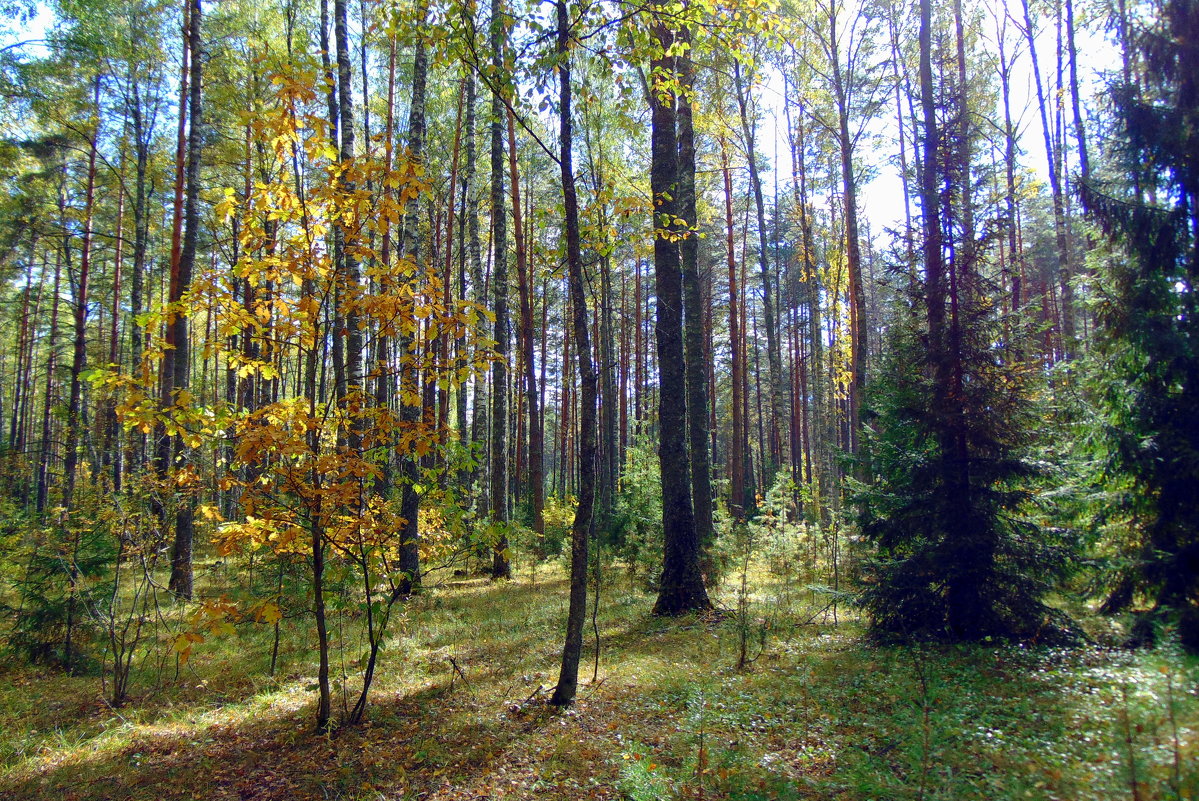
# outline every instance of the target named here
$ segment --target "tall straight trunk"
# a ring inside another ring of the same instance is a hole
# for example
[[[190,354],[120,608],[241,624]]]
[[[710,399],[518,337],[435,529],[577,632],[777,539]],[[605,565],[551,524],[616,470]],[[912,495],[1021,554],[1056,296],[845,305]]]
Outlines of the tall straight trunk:
[[[520,308],[520,334],[528,424],[529,499],[533,531],[539,536],[544,534],[544,440],[539,409],[539,396],[536,375],[534,325],[532,295],[533,276],[527,255],[527,247],[522,226],[516,141],[513,115],[510,111],[507,118],[512,205]]]
[[[130,280],[130,363],[143,382],[147,381],[146,368],[142,363],[146,333],[139,321],[143,309],[149,220],[147,205],[147,181],[150,144],[141,106],[139,83],[133,79],[130,115],[132,124],[136,163],[135,175],[133,221],[134,229],[132,274]],[[146,443],[145,434],[134,430],[130,435],[132,439],[131,445],[130,466],[135,469],[144,468]]]
[[[181,255],[184,218],[184,207],[188,134],[188,110],[191,94],[192,66],[191,49],[191,17],[193,6],[192,0],[186,0],[183,9],[183,51],[181,61],[179,108],[176,135],[175,164],[173,187],[170,263],[172,274],[176,271]],[[164,355],[162,370],[167,370],[167,362],[174,358],[172,353]],[[168,345],[170,341],[171,332],[167,331]]]
[[[597,423],[596,419],[597,377],[592,361],[587,315],[586,282],[582,262],[578,206],[572,162],[571,75],[569,56],[569,33],[566,0],[557,0],[557,41],[559,88],[560,164],[565,216],[565,234],[568,275],[573,307],[573,331],[577,346],[580,381],[580,465],[578,502],[572,528],[570,592],[567,626],[558,683],[550,702],[560,706],[572,703],[575,697],[585,615],[588,549],[595,493]]]
[[[183,36],[183,50],[181,62],[179,110],[177,122],[171,227],[171,244],[169,266],[169,288],[165,299],[169,302],[175,295],[179,277],[179,263],[181,258],[183,225],[185,214],[184,206],[188,136],[187,132],[192,70],[191,57],[191,15],[194,7],[190,0],[184,3]],[[178,357],[176,340],[178,333],[174,323],[177,312],[168,311],[164,334],[165,344],[159,374],[159,386],[160,402],[164,408],[171,406],[175,367]],[[159,425],[155,430],[154,455],[154,470],[161,476],[170,468],[172,443],[163,426]]]
[[[797,386],[800,400],[800,419],[805,482],[809,487],[814,486],[813,465],[811,442],[812,425],[808,375],[808,353],[804,345],[803,332],[801,328],[797,308],[796,313],[796,358],[798,366]]]
[[[636,434],[641,434],[642,406],[642,393],[644,369],[643,364],[643,330],[644,326],[642,316],[643,307],[642,296],[642,277],[641,262],[638,257],[635,261],[634,288],[634,358],[633,369],[634,401],[634,418]]]
[[[805,429],[803,415],[804,404],[800,389],[800,350],[798,340],[798,321],[797,308],[791,305],[786,311],[785,325],[787,341],[787,352],[790,372],[789,399],[791,412],[790,427],[790,460],[792,469],[793,491],[793,502],[799,506],[799,489],[804,483],[804,469],[803,434]]]
[[[652,119],[651,148],[651,192],[655,214],[654,260],[657,303],[656,334],[659,376],[659,450],[663,499],[664,561],[658,596],[653,614],[672,615],[711,608],[700,569],[700,542],[697,535],[691,493],[691,468],[687,445],[687,417],[685,359],[683,343],[683,284],[678,241],[683,232],[679,225],[679,161],[677,131],[677,96],[673,90],[659,86],[649,88]],[[651,62],[651,73],[669,86],[666,79],[676,74],[675,60],[670,54],[676,38],[669,27],[663,2],[656,2],[653,32],[664,53]]]
[[[604,171],[606,164],[603,138],[592,136],[592,126],[586,125],[583,131],[599,232],[598,250],[599,282],[597,302],[597,340],[595,357],[599,384],[599,431],[595,526],[598,531],[605,532],[611,527],[620,472],[621,454],[617,432],[619,414],[623,405],[617,395],[618,361],[615,350],[613,322],[612,260],[610,255],[608,186]]]
[[[345,381],[339,403],[349,407],[351,397],[363,391],[363,333],[359,323],[360,317],[358,297],[361,287],[360,263],[350,251],[349,243],[343,241],[341,264],[344,283],[339,304],[344,320],[344,357]],[[339,160],[344,163],[352,161],[355,151],[354,110],[348,23],[348,0],[334,0],[333,19],[336,59],[339,148]],[[351,419],[346,439],[352,452],[358,453],[362,451],[363,421]],[[354,190],[353,184],[343,181],[342,189],[348,193]]]
[[[468,196],[473,190],[472,184],[473,178],[467,179],[464,170],[459,172],[459,182],[458,271],[457,280],[459,297],[465,300],[468,296],[467,261],[467,230],[471,223],[467,219],[470,207]],[[455,409],[455,422],[459,445],[469,445],[468,412],[469,383],[463,380],[456,388]],[[463,66],[463,110],[465,115],[473,117],[473,79],[469,73],[469,68]],[[465,335],[460,335],[455,344],[455,358],[458,365],[464,364],[467,360]],[[466,470],[460,470],[456,477],[456,483],[460,487],[466,483],[469,475]],[[466,130],[464,120],[463,135],[473,139],[473,118],[470,129]],[[473,141],[467,141],[466,147],[473,148]],[[477,231],[477,219],[473,222]]]
[[[617,394],[617,361],[614,342],[613,317],[612,259],[605,253],[599,257],[599,293],[598,326],[598,372],[601,390],[599,459],[600,463],[597,492],[597,526],[605,532],[611,527],[621,463],[621,454],[617,432],[621,404]],[[607,208],[600,207],[601,229],[607,229]],[[597,184],[603,180],[597,176]]]
[[[848,400],[849,410],[849,429],[848,450],[852,455],[858,452],[860,429],[860,406],[866,383],[867,325],[858,214],[857,185],[853,162],[855,143],[849,128],[850,104],[850,89],[847,82],[854,76],[844,74],[841,62],[837,26],[836,3],[829,3],[829,49],[838,122],[837,135],[844,209],[846,260],[849,281],[850,347],[851,358]]]
[[[46,376],[41,425],[41,438],[37,468],[37,477],[35,509],[39,517],[44,513],[48,502],[50,461],[52,452],[52,413],[58,352],[58,326],[62,261],[68,244],[64,241],[62,248],[56,251],[50,321],[47,337]]]
[[[768,480],[781,462],[781,435],[780,428],[783,412],[781,359],[773,296],[773,280],[769,266],[767,235],[761,180],[756,158],[755,125],[749,118],[750,88],[744,83],[740,61],[734,61],[734,76],[739,112],[758,224],[758,253],[763,292],[763,312],[767,346],[767,356],[769,371],[769,416],[768,427],[770,463],[762,466],[764,480]]]
[[[620,310],[619,370],[618,385],[619,409],[618,436],[619,453],[616,466],[618,480],[624,464],[628,445],[628,430],[630,354],[630,346],[628,332],[627,281],[621,281]]]
[[[708,423],[708,389],[704,321],[704,294],[699,265],[699,228],[695,185],[696,149],[692,110],[694,98],[694,65],[689,57],[690,33],[685,25],[677,34],[683,47],[676,59],[681,92],[677,105],[678,167],[678,214],[690,229],[679,243],[683,289],[684,341],[687,422],[695,528],[702,554],[714,545],[713,508]]]
[[[464,191],[466,199],[466,219],[468,243],[468,258],[473,300],[482,307],[486,305],[486,291],[481,252],[478,191],[477,183],[476,108],[477,104],[476,87],[473,75],[468,73],[466,80],[466,108],[465,131],[466,159],[464,179]],[[475,465],[467,478],[473,484],[480,472],[478,464],[484,461],[487,454],[485,445],[486,415],[486,378],[479,373],[474,380],[469,442],[475,453]]]
[[[749,274],[747,246],[749,213],[748,206],[742,227],[739,267],[740,307],[737,311],[740,323],[741,339],[742,386],[741,391],[744,446],[743,450],[745,465],[743,470],[745,483],[744,496],[744,507],[747,514],[756,508],[756,488],[755,465],[762,463],[760,458],[755,462],[751,441],[750,386],[750,374],[752,373],[759,388],[757,399],[757,413],[758,435],[756,439],[759,455],[763,444],[760,386],[760,350],[757,346],[757,328],[755,320],[752,333],[755,359],[751,371],[749,357],[749,343],[751,336],[748,296]]]
[[[908,170],[906,127],[904,122],[903,101],[904,82],[907,77],[901,78],[900,70],[903,63],[899,38],[898,21],[894,14],[888,14],[888,31],[891,56],[890,60],[894,87],[899,154],[899,173],[904,203],[904,239],[909,271],[914,271],[915,253]]]
[[[456,198],[461,142],[464,95],[463,87],[459,87],[454,129],[454,137],[452,149],[449,194],[445,207],[446,219],[442,276],[442,297],[446,309],[452,309],[454,304],[453,264],[455,223],[461,224],[461,220],[456,220]],[[448,441],[450,398],[449,386],[438,383],[438,421],[437,442],[444,444]],[[448,332],[439,335],[437,356],[442,366],[437,369],[448,370],[452,360],[453,348]],[[445,471],[438,471],[439,482],[444,482]],[[443,461],[445,454],[439,454]]]
[[[317,636],[318,654],[318,700],[316,718],[316,731],[323,734],[329,730],[331,719],[331,699],[329,645],[325,598],[325,512],[320,491],[324,478],[317,466],[321,447],[318,428],[312,427],[305,438],[312,467],[309,472],[309,481],[314,490],[309,504],[310,562],[312,574],[313,610]],[[315,420],[317,416],[318,373],[317,343],[325,340],[326,332],[317,329],[312,338],[313,345],[304,353],[304,393],[308,401],[308,413]],[[310,279],[304,279],[301,289],[307,304],[317,304],[314,282]]]
[[[402,482],[400,515],[404,521],[401,533],[400,566],[404,574],[401,591],[406,593],[420,583],[419,533],[419,496],[417,488],[420,478],[418,458],[415,453],[403,453],[401,457]],[[424,37],[418,33],[413,65],[413,86],[408,129],[408,157],[419,165],[423,159],[426,129],[427,52]],[[418,225],[420,197],[411,197],[407,203],[403,232],[403,257],[419,274],[422,240]],[[419,377],[416,362],[416,343],[412,335],[404,333],[399,339],[401,397],[419,397]],[[414,404],[401,400],[400,416],[402,421],[414,425],[420,421],[422,410]],[[427,4],[422,2],[417,15],[422,22],[427,16]]]
[[[760,336],[758,328],[758,318],[756,306],[751,317],[752,325],[752,336],[754,359],[752,372],[754,377],[754,390],[756,405],[756,411],[758,455],[758,473],[755,477],[751,469],[751,485],[755,484],[759,487],[764,487],[767,477],[764,471],[767,464],[766,450],[768,446],[764,429],[765,416],[763,409],[761,384],[762,374]],[[747,389],[746,394],[747,399],[749,394]],[[751,328],[747,325],[747,331]]]
[[[930,356],[937,374],[934,384],[939,388],[948,383],[940,380],[944,364],[944,319],[945,297],[942,252],[943,242],[941,224],[940,181],[938,152],[939,134],[936,117],[936,100],[932,69],[931,42],[932,33],[931,0],[920,0],[919,65],[919,79],[924,128],[923,145],[924,149],[921,200],[924,235],[924,254]]]
[[[89,286],[91,269],[97,156],[100,132],[100,75],[94,78],[93,101],[96,119],[90,140],[85,196],[79,275],[75,285],[74,312],[74,335],[64,459],[64,475],[61,505],[68,515],[72,511],[81,436],[81,405],[82,389],[81,376],[86,364],[86,329]],[[72,563],[72,577],[76,568]]]
[[[21,444],[20,455],[29,454],[32,431],[32,419],[34,412],[35,388],[38,374],[34,365],[37,340],[34,333],[40,329],[43,317],[42,308],[46,292],[46,284],[49,260],[43,247],[36,297],[34,302],[26,345],[24,391],[17,436]],[[29,490],[22,488],[22,496],[27,495]],[[30,259],[35,259],[35,254],[31,248]],[[28,506],[28,497],[24,503]]]
[[[805,375],[811,376],[812,404],[809,439],[815,440],[815,446],[808,449],[815,452],[808,472],[813,510],[818,517],[823,513],[822,500],[826,493],[824,483],[827,479],[825,422],[826,418],[825,387],[821,379],[824,355],[819,273],[815,262],[815,247],[812,222],[808,205],[806,143],[802,109],[793,128],[788,117],[788,134],[791,157],[794,201],[799,213],[803,296],[808,312],[808,356],[810,363]]]
[[[509,319],[508,314],[507,236],[504,206],[504,161],[503,132],[504,108],[501,80],[504,68],[505,28],[502,18],[502,0],[491,0],[490,40],[494,86],[492,96],[490,130],[491,192],[493,273],[492,281],[495,319],[494,329],[497,357],[492,369],[491,509],[493,520],[502,528],[508,523],[509,509],[508,505],[507,388]],[[511,571],[506,534],[502,534],[493,551],[492,577],[509,578]]]
[[[25,287],[22,293],[21,310],[12,407],[8,439],[9,454],[15,454],[25,449],[21,411],[31,390],[29,382],[31,370],[32,354],[32,331],[30,315],[30,296],[32,292],[32,277],[38,240],[37,236],[33,235],[30,240],[30,244],[25,274]]]
[[[1061,296],[1061,327],[1063,358],[1072,359],[1075,354],[1076,339],[1074,321],[1074,300],[1071,267],[1065,217],[1065,202],[1052,139],[1052,131],[1035,42],[1035,32],[1028,0],[1021,0],[1024,14],[1025,30],[1033,71],[1033,79],[1036,85],[1038,105],[1047,157],[1047,166],[1053,205],[1055,240],[1057,248],[1058,274]]]
[[[735,242],[732,187],[726,142],[722,136],[720,142],[725,205],[725,239],[728,274],[729,310],[729,328],[731,359],[731,439],[729,445],[730,499],[730,511],[736,521],[744,520],[746,499],[745,457],[747,450],[747,434],[745,422],[745,402],[742,390],[744,381],[743,334],[740,323],[740,289],[737,276],[738,270],[735,257]]]
[[[975,230],[973,204],[973,182],[971,166],[971,140],[972,136],[964,20],[961,0],[953,0],[958,85],[956,93],[958,106],[958,118],[960,129],[956,135],[958,176],[957,181],[960,185],[960,193],[962,240],[956,248],[963,254],[958,260],[968,266],[973,262],[975,246]]]
[[[543,299],[541,310],[540,342],[539,359],[540,364],[548,366],[548,355],[549,309],[551,302],[549,293],[550,279],[547,275],[542,281],[541,295]],[[538,390],[538,400],[540,415],[539,425],[544,439],[546,430],[546,396],[548,380],[548,370],[543,368]],[[550,484],[551,491],[554,487],[551,475]]]
[[[73,652],[74,631],[79,613],[79,597],[77,589],[79,577],[78,557],[81,540],[80,529],[71,523],[81,432],[81,375],[86,362],[86,330],[88,297],[91,266],[97,155],[100,131],[100,75],[94,78],[94,94],[93,98],[96,120],[92,133],[89,150],[79,276],[75,283],[73,355],[70,377],[70,391],[67,415],[64,451],[63,487],[61,496],[62,524],[70,550],[67,559],[68,584],[64,644],[64,663],[68,670],[74,671],[76,667]]]
[[[110,321],[108,362],[112,365],[118,365],[120,358],[119,322],[120,318],[123,259],[125,204],[124,177],[125,171],[125,152],[122,147],[120,171],[122,187],[118,189],[118,206],[113,265],[113,283]],[[120,446],[121,429],[118,418],[115,397],[106,401],[104,409],[104,432],[103,459],[105,466],[111,467],[113,492],[120,492],[122,487],[123,450]]]
[[[1011,63],[1007,56],[1004,33],[1001,29],[997,37],[1000,64],[999,71],[1004,112],[1004,154],[1006,187],[1005,204],[1007,216],[1006,228],[1009,255],[1008,268],[1010,275],[1011,308],[1013,312],[1018,312],[1022,304],[1022,255],[1017,245],[1018,212],[1015,177],[1016,163],[1016,132],[1011,110]]]
[[[202,81],[201,0],[191,0],[188,27],[189,78],[187,160],[184,211],[184,233],[177,268],[172,270],[169,302],[177,307],[190,286],[194,269],[200,221],[199,208],[199,177],[202,153]],[[194,530],[192,498],[182,497],[176,512],[174,541],[172,549],[172,564],[169,587],[178,596],[191,599],[193,590],[192,555]],[[189,388],[190,349],[188,316],[175,307],[167,328],[174,336],[168,336],[168,354],[172,353],[169,345],[174,345],[169,378],[164,364],[162,401],[165,405],[173,402]],[[173,444],[164,437],[160,444],[160,470],[165,471],[169,466],[170,458],[161,459],[162,451],[173,452],[176,458],[184,458],[182,437],[175,437]]]
[[[383,136],[384,154],[384,170],[389,171],[394,170],[395,115],[395,86],[397,43],[395,30],[388,30],[387,86]],[[380,410],[391,409],[393,395],[392,352],[392,338],[379,330],[374,343],[374,359],[376,376],[374,398],[376,407]],[[380,257],[381,289],[386,292],[395,290],[391,283],[394,279],[392,264],[393,258],[393,233],[390,218],[384,214],[379,221],[382,227]],[[394,483],[392,450],[389,446],[382,458],[375,490],[380,497],[388,498]],[[394,192],[388,181],[384,181],[382,190],[386,203],[394,202]]]

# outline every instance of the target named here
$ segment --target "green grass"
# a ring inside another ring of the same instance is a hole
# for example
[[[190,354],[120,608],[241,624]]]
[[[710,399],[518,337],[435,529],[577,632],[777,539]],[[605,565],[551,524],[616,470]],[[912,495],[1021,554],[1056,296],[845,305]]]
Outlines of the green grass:
[[[374,687],[368,723],[323,737],[312,734],[314,663],[306,617],[286,621],[277,677],[269,677],[270,626],[248,624],[199,644],[187,665],[145,663],[134,678],[132,703],[113,710],[103,701],[99,677],[71,677],[46,669],[10,665],[0,677],[0,799],[381,799],[423,798],[838,799],[1199,799],[1199,664],[1167,648],[1143,652],[1086,648],[877,647],[867,643],[851,614],[815,614],[826,602],[762,571],[753,575],[750,631],[755,655],[765,630],[765,649],[747,671],[735,672],[740,627],[734,613],[711,619],[662,620],[649,616],[653,598],[613,573],[608,577],[600,607],[600,680],[591,684],[591,625],[578,705],[563,713],[542,704],[556,678],[567,589],[560,569],[541,569],[534,588],[526,571],[506,584],[463,578],[426,593],[400,610]],[[335,680],[345,663],[351,690],[361,649],[354,619],[335,620],[332,633],[354,644],[334,653]],[[223,568],[207,574],[205,592],[217,595],[235,586],[240,577]],[[718,597],[722,607],[735,610],[738,581],[730,580]]]

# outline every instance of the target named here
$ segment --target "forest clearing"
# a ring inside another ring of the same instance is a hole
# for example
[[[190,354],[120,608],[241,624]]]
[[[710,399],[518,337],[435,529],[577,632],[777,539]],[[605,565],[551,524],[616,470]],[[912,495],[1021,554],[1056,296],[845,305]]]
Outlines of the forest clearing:
[[[271,627],[251,622],[204,644],[177,673],[174,659],[163,665],[161,687],[148,675],[135,702],[117,710],[105,703],[93,678],[73,678],[42,669],[7,669],[0,698],[1,795],[14,799],[463,799],[467,798],[792,799],[1155,799],[1196,797],[1199,717],[1195,662],[1170,649],[1134,652],[1103,646],[873,646],[865,640],[852,612],[827,610],[827,597],[797,588],[792,578],[756,569],[752,577],[751,666],[737,671],[741,623],[733,610],[718,618],[661,619],[647,614],[654,600],[617,566],[601,595],[599,681],[592,683],[590,622],[579,701],[566,712],[544,704],[555,675],[567,582],[553,566],[535,579],[523,574],[504,584],[457,578],[412,603],[386,656],[367,723],[327,736],[313,734],[310,645],[294,622],[285,629],[276,676],[270,677]],[[725,610],[739,606],[736,590],[715,596]]]

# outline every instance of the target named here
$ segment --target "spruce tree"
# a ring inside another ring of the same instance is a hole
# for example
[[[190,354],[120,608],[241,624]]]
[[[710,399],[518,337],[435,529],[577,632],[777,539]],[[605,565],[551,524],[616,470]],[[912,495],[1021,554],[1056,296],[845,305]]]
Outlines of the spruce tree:
[[[924,280],[910,279],[908,299],[872,399],[878,416],[868,435],[867,461],[876,475],[857,497],[862,537],[875,548],[864,565],[865,588],[861,599],[876,635],[955,640],[1010,638],[1032,639],[1060,630],[1056,615],[1040,601],[1062,563],[1061,552],[1027,513],[1034,498],[1036,474],[1029,456],[1037,426],[1029,390],[1030,371],[1004,334],[993,298],[1000,289],[988,277],[985,240],[975,241],[976,226],[967,192],[946,192],[944,187],[966,187],[972,134],[963,91],[944,92],[934,83],[931,0],[921,0],[920,75],[924,131],[922,188]]]
[[[873,548],[863,563],[864,588],[861,599],[875,635],[885,638],[964,640],[1007,638],[1043,641],[1063,637],[1071,625],[1040,600],[1065,570],[1068,547],[1061,534],[1037,523],[1037,491],[1047,478],[1035,459],[1041,425],[1033,398],[1036,375],[1029,364],[1013,360],[1011,345],[1000,338],[1000,321],[988,299],[990,282],[980,277],[958,287],[962,348],[950,357],[962,372],[962,396],[939,392],[928,345],[927,298],[921,285],[908,297],[891,332],[885,362],[868,394],[866,454],[875,477],[857,493],[858,521],[863,539]],[[950,395],[949,409],[937,400]]]
[[[1118,130],[1112,155],[1124,174],[1116,182],[1085,185],[1082,195],[1088,211],[1118,248],[1104,266],[1097,312],[1099,358],[1106,377],[1100,392],[1108,475],[1114,483],[1131,482],[1129,511],[1135,535],[1121,606],[1134,602],[1139,592],[1153,607],[1141,620],[1141,634],[1151,634],[1153,621],[1175,620],[1182,642],[1193,651],[1199,648],[1199,363],[1197,283],[1199,279],[1199,45],[1199,1],[1175,0],[1163,4],[1134,39],[1142,56],[1140,80],[1124,79],[1113,88]]]

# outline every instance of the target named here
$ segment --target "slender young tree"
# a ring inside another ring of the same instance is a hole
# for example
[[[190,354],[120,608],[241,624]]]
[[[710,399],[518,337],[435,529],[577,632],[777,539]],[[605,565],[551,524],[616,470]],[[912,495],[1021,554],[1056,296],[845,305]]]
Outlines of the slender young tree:
[[[528,487],[532,529],[539,536],[544,535],[544,438],[539,400],[533,309],[533,283],[532,267],[528,257],[528,246],[523,232],[514,115],[509,111],[508,121],[509,153],[514,235],[516,242],[516,252],[520,314],[520,337],[524,375],[527,416],[529,473]]]
[[[1021,0],[1024,20],[1024,32],[1028,43],[1047,158],[1047,168],[1053,205],[1053,213],[1058,272],[1061,295],[1061,332],[1064,357],[1071,360],[1076,354],[1075,313],[1071,263],[1067,228],[1065,200],[1059,166],[1053,140],[1053,134],[1036,45],[1036,32],[1028,0]]]
[[[572,321],[580,379],[580,430],[578,504],[572,526],[570,592],[567,626],[559,679],[550,703],[559,706],[571,704],[575,698],[586,608],[588,544],[591,533],[595,494],[597,435],[596,409],[598,380],[592,359],[586,300],[586,277],[583,270],[578,204],[572,157],[573,137],[571,114],[572,95],[570,53],[570,32],[566,0],[556,0],[556,37],[557,69],[559,81],[560,167],[564,205],[567,266],[573,314]]]
[[[762,302],[769,372],[768,385],[769,418],[767,422],[769,463],[762,465],[767,484],[770,476],[781,464],[783,435],[779,428],[783,417],[783,381],[775,303],[774,281],[769,264],[769,251],[764,202],[756,145],[756,121],[751,118],[752,88],[746,80],[740,59],[734,62],[734,81],[750,180],[757,220],[758,258],[762,289]]]
[[[506,38],[502,0],[492,0],[490,27],[492,97],[490,130],[492,245],[492,287],[495,315],[494,334],[497,358],[492,368],[491,427],[491,511],[493,520],[502,528],[507,525],[509,517],[509,468],[507,391],[509,323],[508,304],[507,238],[505,206],[503,129],[505,120],[504,89],[504,57]],[[492,578],[508,579],[511,574],[507,536],[502,532],[493,549]]]
[[[709,411],[706,332],[704,324],[704,290],[699,263],[699,226],[696,193],[696,147],[692,108],[695,103],[694,68],[690,55],[691,34],[684,22],[677,35],[683,48],[677,58],[679,89],[677,111],[678,133],[678,195],[679,215],[689,229],[679,244],[683,285],[684,347],[686,378],[688,445],[691,463],[692,493],[696,531],[701,549],[705,551],[714,545],[713,507],[708,423]]]

